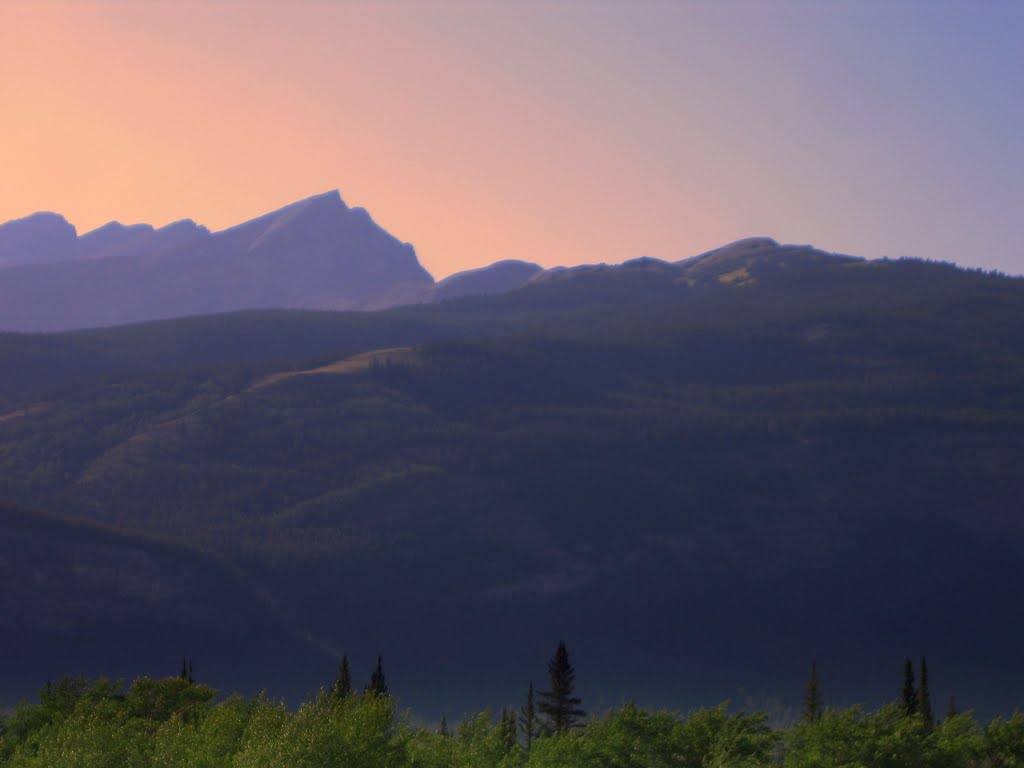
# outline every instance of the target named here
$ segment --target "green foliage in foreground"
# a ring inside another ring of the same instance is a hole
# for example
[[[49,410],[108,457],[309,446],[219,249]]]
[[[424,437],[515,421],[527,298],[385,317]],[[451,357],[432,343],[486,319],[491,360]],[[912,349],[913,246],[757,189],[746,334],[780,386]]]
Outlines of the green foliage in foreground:
[[[825,709],[816,721],[803,721],[789,729],[770,728],[763,714],[731,713],[726,703],[682,716],[664,711],[650,712],[628,703],[577,728],[535,738],[531,750],[509,737],[506,723],[486,712],[466,718],[451,734],[412,725],[391,697],[368,693],[341,698],[322,692],[293,712],[264,697],[248,700],[234,695],[215,704],[216,690],[177,678],[136,680],[127,690],[106,680],[89,681],[79,678],[63,680],[43,690],[39,704],[23,704],[0,723],[0,765],[21,768],[170,768],[179,766],[257,768],[396,768],[670,768],[754,768],[761,765],[796,768],[1008,768],[1024,765],[1024,717],[1019,713],[981,726],[970,713],[951,715],[929,732],[924,719],[893,703],[871,713],[856,707],[841,710]]]

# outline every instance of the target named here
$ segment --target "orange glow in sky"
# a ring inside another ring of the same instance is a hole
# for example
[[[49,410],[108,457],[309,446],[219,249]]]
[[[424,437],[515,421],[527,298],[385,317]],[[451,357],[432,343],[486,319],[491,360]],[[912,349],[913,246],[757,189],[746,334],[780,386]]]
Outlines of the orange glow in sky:
[[[383,227],[416,246],[421,260],[436,277],[506,257],[534,260],[551,265],[632,258],[673,242],[679,245],[665,257],[690,255],[677,247],[688,241],[710,246],[730,236],[721,212],[708,209],[686,186],[651,171],[641,152],[630,151],[629,138],[606,135],[564,105],[521,89],[509,72],[475,66],[480,62],[393,9],[318,5],[297,18],[292,9],[211,4],[186,5],[73,5],[4,7],[0,51],[5,122],[0,162],[5,180],[0,191],[0,218],[6,220],[38,210],[60,211],[83,232],[109,221],[163,223],[188,216],[216,231],[302,197],[339,187],[347,203],[367,207]]]
[[[763,41],[757,13],[743,23],[696,3],[683,15],[673,3],[516,3],[212,2],[0,3],[0,222],[40,210],[58,211],[84,232],[111,220],[159,225],[186,217],[218,230],[304,197],[338,187],[349,205],[366,207],[382,227],[415,246],[421,261],[436,277],[510,257],[548,265],[620,261],[642,255],[677,260],[743,236],[761,234],[869,255],[906,252],[952,259],[910,235],[940,218],[914,194],[913,183],[938,188],[931,160],[897,143],[917,141],[912,125],[873,135],[826,101],[835,86],[808,79],[806,64],[777,41]],[[820,60],[843,66],[843,49],[826,38]],[[792,13],[771,18],[785,31],[804,35]],[[898,199],[903,231],[892,210]],[[874,179],[863,169],[878,162]]]

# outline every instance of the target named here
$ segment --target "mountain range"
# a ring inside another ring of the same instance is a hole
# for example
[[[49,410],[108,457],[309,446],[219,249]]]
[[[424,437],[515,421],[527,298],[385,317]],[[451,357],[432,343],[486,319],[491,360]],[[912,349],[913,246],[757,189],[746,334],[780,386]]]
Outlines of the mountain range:
[[[0,333],[0,629],[7,666],[0,676],[0,706],[59,674],[174,674],[187,654],[200,680],[228,689],[297,697],[331,681],[344,652],[359,683],[382,653],[391,689],[426,718],[519,703],[529,681],[543,685],[546,660],[559,639],[567,641],[589,712],[629,698],[679,709],[728,697],[796,704],[813,659],[829,703],[877,702],[898,695],[904,656],[928,655],[933,695],[988,714],[1019,706],[1024,624],[1016,589],[1024,530],[1019,512],[1024,490],[1024,280],[917,260],[871,261],[756,237],[673,263],[646,258],[617,265],[545,270],[515,261],[433,282],[411,252],[331,193],[215,235],[202,233],[162,255],[83,255],[150,239],[160,231],[110,229],[104,237],[50,237],[54,263],[7,266],[0,276],[116,265],[134,264],[138,274],[205,275],[237,304],[244,295],[310,296],[316,269],[379,296],[413,290],[417,301],[376,311],[246,310],[51,334]],[[261,280],[306,253],[311,266],[269,288]],[[173,295],[205,312],[182,276]],[[356,241],[378,250],[372,259],[338,245]]]
[[[159,229],[143,224],[127,226],[114,221],[81,236],[62,216],[42,212],[0,225],[0,331],[54,331],[115,325],[149,320],[259,308],[370,309],[453,298],[468,293],[486,293],[517,288],[542,270],[536,265],[510,261],[485,269],[454,275],[438,283],[420,266],[413,248],[380,228],[363,208],[349,208],[336,190],[304,200],[215,234],[187,219]]]

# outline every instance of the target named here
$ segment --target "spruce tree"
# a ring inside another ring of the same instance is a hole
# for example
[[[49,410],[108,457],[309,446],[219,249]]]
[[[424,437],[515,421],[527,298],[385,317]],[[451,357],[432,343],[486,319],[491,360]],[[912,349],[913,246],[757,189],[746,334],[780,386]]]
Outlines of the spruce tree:
[[[518,746],[516,714],[513,708],[503,708],[500,723],[500,733],[503,746],[506,754],[510,753]]]
[[[519,724],[523,735],[524,747],[527,752],[531,749],[534,739],[540,735],[540,730],[535,707],[534,688],[533,683],[530,682],[525,704],[520,709]]]
[[[388,689],[382,666],[382,658],[379,654],[376,667],[371,677],[370,681],[365,690],[378,695],[388,695]]]
[[[934,716],[930,696],[927,664],[926,658],[922,656],[920,666],[917,708],[923,720],[926,732],[931,733],[934,728]]]
[[[820,683],[816,667],[816,662],[812,661],[811,672],[806,684],[803,702],[803,718],[804,722],[811,723],[817,722],[820,718],[823,710],[823,700],[820,688]]]
[[[340,664],[338,674],[333,687],[333,693],[336,698],[341,699],[347,698],[352,692],[351,676],[347,654],[343,656]]]
[[[913,666],[911,659],[907,657],[904,664],[904,674],[903,685],[901,695],[901,703],[905,713],[909,716],[914,715],[917,711],[918,700],[915,686]]]
[[[575,671],[570,662],[569,657],[564,641],[560,641],[554,657],[549,661],[548,668],[550,683],[550,690],[540,692],[539,710],[545,717],[545,728],[548,732],[555,733],[563,732],[580,726],[585,713],[579,707],[581,699],[572,695],[574,688]]]
[[[443,713],[442,715],[438,732],[440,736],[446,738],[450,737],[450,732],[446,717]]]

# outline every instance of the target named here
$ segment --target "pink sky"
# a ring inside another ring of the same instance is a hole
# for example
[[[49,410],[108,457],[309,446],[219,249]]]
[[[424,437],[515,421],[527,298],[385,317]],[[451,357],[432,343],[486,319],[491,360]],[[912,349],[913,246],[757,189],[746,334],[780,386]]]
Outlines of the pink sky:
[[[999,171],[957,158],[937,167],[957,133],[941,126],[921,137],[917,123],[948,106],[915,86],[909,56],[893,84],[870,85],[881,71],[862,69],[854,47],[828,38],[851,21],[820,14],[804,19],[801,5],[738,3],[725,13],[705,4],[391,2],[0,3],[0,101],[4,106],[0,154],[0,222],[40,210],[60,211],[83,233],[112,219],[161,225],[186,216],[217,230],[310,195],[338,187],[347,203],[365,207],[384,228],[415,245],[422,262],[436,277],[508,257],[550,265],[622,260],[644,255],[676,260],[743,236],[762,234],[870,256],[909,253],[968,262],[952,246],[971,242],[1011,213],[1006,200],[963,214],[968,193],[990,182],[970,175]],[[845,87],[852,98],[901,87],[916,100],[904,102],[898,89],[867,107],[872,125],[835,95]],[[1021,266],[981,257],[980,264],[1021,272]],[[849,34],[871,34],[871,19],[860,19]],[[896,35],[878,50],[899,57]],[[950,231],[949,208],[961,211],[961,226]]]

